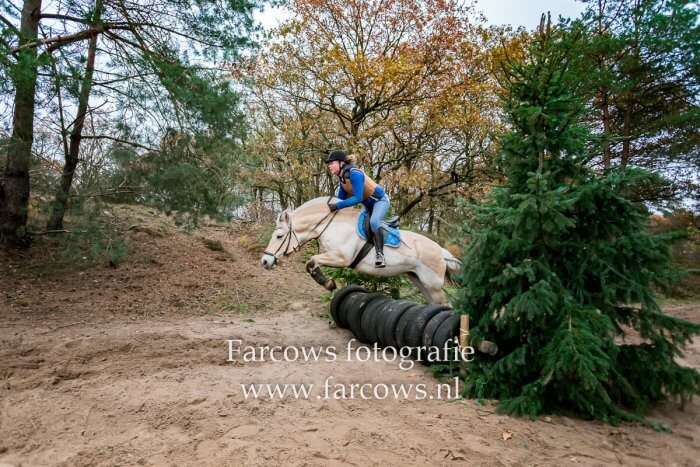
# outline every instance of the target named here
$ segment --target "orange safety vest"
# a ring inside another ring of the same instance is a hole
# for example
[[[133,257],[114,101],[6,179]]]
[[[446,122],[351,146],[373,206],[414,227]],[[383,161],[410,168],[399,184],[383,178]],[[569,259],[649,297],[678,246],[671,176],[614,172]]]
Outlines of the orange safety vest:
[[[348,195],[352,196],[354,195],[351,182],[349,176],[346,176],[347,173],[354,170],[359,171],[365,175],[363,188],[362,201],[364,201],[372,195],[378,184],[374,181],[359,168],[355,167],[351,167],[347,169],[344,167],[339,176],[341,184],[343,188]]]

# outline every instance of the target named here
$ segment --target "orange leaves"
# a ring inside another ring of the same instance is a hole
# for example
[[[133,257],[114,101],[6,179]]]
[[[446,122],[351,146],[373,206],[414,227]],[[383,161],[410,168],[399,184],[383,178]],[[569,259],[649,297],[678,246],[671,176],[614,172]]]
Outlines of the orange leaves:
[[[420,99],[426,88],[440,86],[439,78],[449,72],[452,61],[442,59],[462,41],[469,22],[464,10],[455,2],[431,0],[358,1],[296,0],[291,4],[295,14],[295,27],[282,26],[275,40],[279,43],[271,57],[272,69],[284,70],[295,69],[297,79],[305,81],[309,86],[309,99],[321,101],[326,97],[330,98],[334,107],[345,107],[352,114],[348,107],[356,104],[356,97],[361,94],[367,101],[369,112],[405,105],[407,100]],[[357,118],[363,119],[368,116],[367,111]]]
[[[327,193],[330,181],[319,155],[332,148],[340,147],[360,155],[363,166],[374,174],[396,199],[461,191],[461,186],[451,186],[449,182],[459,175],[474,174],[472,158],[486,159],[491,143],[489,131],[498,130],[495,82],[491,74],[494,60],[499,57],[499,31],[484,27],[475,20],[471,9],[454,0],[292,0],[293,19],[273,32],[270,43],[259,56],[253,75],[251,92],[256,101],[250,112],[256,134],[251,144],[270,169],[265,185],[280,191],[304,189],[304,194],[289,194],[289,198],[304,199],[318,192]]]

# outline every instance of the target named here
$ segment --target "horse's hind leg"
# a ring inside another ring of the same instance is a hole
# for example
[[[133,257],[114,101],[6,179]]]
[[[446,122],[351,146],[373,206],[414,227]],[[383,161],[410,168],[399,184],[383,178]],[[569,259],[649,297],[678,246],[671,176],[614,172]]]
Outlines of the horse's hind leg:
[[[412,282],[429,302],[429,303],[446,304],[444,294],[441,286],[437,286],[424,279],[426,277],[421,278],[417,273],[410,272],[406,274]]]
[[[336,288],[336,284],[332,278],[326,278],[322,272],[319,266],[341,267],[346,266],[348,262],[343,253],[338,250],[331,250],[320,254],[312,256],[306,264],[306,269],[315,281],[328,290],[333,290]]]

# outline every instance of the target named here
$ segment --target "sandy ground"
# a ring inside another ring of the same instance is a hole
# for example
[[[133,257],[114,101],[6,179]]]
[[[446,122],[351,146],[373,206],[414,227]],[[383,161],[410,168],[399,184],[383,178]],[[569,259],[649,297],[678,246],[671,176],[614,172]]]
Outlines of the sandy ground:
[[[98,265],[46,271],[41,265],[56,252],[55,246],[40,242],[25,256],[0,257],[3,276],[0,282],[0,465],[238,465],[242,464],[467,465],[697,465],[700,448],[700,407],[696,400],[682,411],[672,404],[661,405],[651,416],[672,428],[671,435],[636,426],[615,427],[561,416],[543,417],[535,422],[493,414],[493,407],[472,400],[438,401],[437,382],[421,365],[404,371],[396,362],[361,362],[346,355],[350,332],[329,327],[320,289],[303,271],[298,260],[270,272],[260,269],[254,240],[234,231],[210,228],[190,236],[136,228],[130,234],[134,251],[128,261],[116,268]],[[336,360],[324,353],[318,362],[245,361],[239,353],[229,362],[228,339],[241,339],[241,345],[307,348],[335,347]],[[323,386],[329,376],[333,383],[387,385],[425,384],[428,398],[334,399],[334,385],[326,399]],[[244,398],[241,383],[314,384],[308,399]],[[700,306],[693,304],[674,306],[671,312],[697,321]],[[687,353],[688,364],[700,367],[700,349],[696,343]],[[221,241],[226,251],[210,251],[198,236]]]

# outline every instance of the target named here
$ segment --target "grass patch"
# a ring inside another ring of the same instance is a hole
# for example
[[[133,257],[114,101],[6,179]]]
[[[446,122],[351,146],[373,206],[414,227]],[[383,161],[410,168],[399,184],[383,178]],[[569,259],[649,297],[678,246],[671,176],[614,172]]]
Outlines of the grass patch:
[[[226,252],[226,250],[222,243],[220,241],[216,240],[209,239],[204,237],[199,237],[202,242],[209,250],[217,252]]]
[[[219,300],[218,304],[221,309],[226,312],[242,315],[250,313],[250,306],[246,303],[238,302],[234,302],[227,298],[223,298]]]

